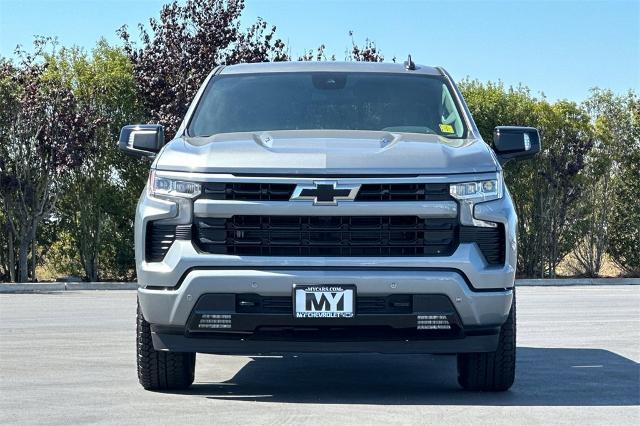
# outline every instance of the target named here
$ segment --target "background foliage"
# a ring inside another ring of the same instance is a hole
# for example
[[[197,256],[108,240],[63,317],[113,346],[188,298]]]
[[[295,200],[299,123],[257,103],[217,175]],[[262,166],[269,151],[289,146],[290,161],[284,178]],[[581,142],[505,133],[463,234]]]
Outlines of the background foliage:
[[[133,247],[133,220],[136,202],[148,174],[148,164],[118,154],[115,145],[121,125],[146,121],[164,124],[168,138],[174,134],[202,81],[217,64],[292,60],[284,42],[276,36],[276,28],[259,19],[247,28],[239,26],[244,1],[189,0],[169,3],[146,25],[140,25],[135,38],[126,26],[119,30],[122,45],[110,45],[102,40],[89,53],[74,47],[60,47],[50,39],[36,38],[33,52],[17,51],[14,59],[0,58],[0,280],[23,281],[67,275],[76,275],[88,280],[127,280],[135,278]],[[519,216],[518,275],[532,277],[557,276],[560,262],[566,262],[574,275],[598,276],[607,257],[617,264],[623,274],[638,276],[640,272],[640,163],[640,103],[634,91],[618,96],[607,90],[595,89],[582,104],[564,100],[550,102],[542,96],[535,96],[524,86],[506,87],[500,82],[482,82],[466,79],[459,84],[484,140],[490,142],[495,125],[526,125],[540,128],[544,150],[535,160],[509,163],[504,173]],[[370,39],[359,45],[350,31],[351,48],[344,52],[344,61],[381,61],[385,59]],[[335,54],[327,56],[324,44],[294,59],[303,60],[337,60]]]

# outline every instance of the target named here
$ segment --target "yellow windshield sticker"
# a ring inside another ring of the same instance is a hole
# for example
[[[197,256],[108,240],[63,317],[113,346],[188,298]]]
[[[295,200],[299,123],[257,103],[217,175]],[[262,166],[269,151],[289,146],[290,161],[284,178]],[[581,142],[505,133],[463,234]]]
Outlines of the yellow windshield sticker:
[[[439,124],[439,125],[441,132],[446,133],[453,133],[455,132],[453,126],[449,124]]]

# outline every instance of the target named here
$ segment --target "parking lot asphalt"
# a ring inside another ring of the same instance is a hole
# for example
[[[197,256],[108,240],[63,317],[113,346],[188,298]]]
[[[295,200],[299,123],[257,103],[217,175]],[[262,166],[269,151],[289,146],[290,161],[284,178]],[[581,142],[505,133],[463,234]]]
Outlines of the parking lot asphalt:
[[[518,359],[516,383],[510,392],[496,394],[465,392],[456,385],[455,356],[316,355],[245,357],[197,355],[196,382],[186,393],[156,393],[144,391],[137,383],[135,364],[135,291],[73,291],[38,294],[0,294],[0,424],[87,424],[91,423],[128,424],[338,424],[606,424],[611,425],[640,424],[640,286],[597,286],[593,287],[525,287],[518,289]]]

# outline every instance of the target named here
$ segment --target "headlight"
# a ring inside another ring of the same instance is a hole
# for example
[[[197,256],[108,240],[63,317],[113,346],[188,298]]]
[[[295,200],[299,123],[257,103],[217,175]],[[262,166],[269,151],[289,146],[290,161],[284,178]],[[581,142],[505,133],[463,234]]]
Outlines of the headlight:
[[[461,200],[467,200],[475,202],[487,201],[502,198],[502,180],[499,174],[497,179],[484,180],[480,181],[458,183],[450,185],[450,195],[455,198]]]
[[[194,198],[201,194],[201,185],[197,183],[178,180],[157,176],[155,170],[152,170],[149,177],[148,188],[149,194],[153,196],[167,196],[187,198]]]

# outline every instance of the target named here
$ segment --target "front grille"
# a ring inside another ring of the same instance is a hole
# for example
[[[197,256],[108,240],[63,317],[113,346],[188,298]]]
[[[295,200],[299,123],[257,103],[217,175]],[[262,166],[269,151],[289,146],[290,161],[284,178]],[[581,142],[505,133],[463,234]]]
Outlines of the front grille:
[[[290,198],[295,188],[295,184],[246,183],[219,183],[211,182],[204,184],[201,198],[207,199],[224,200],[263,201],[288,201]]]
[[[235,216],[231,218],[195,218],[195,243],[201,251],[217,254],[259,256],[450,256],[457,246],[457,218],[424,219],[412,216]]]
[[[407,184],[392,183],[388,184],[362,184],[355,201],[434,201],[453,200],[449,194],[449,184],[443,183],[425,183]],[[261,201],[289,201],[295,189],[296,184],[247,183],[224,183],[210,182],[203,184],[201,199],[224,200]]]
[[[442,184],[366,184],[362,185],[355,200],[356,201],[435,201],[452,200],[449,191],[449,184],[444,183]]]
[[[503,223],[494,228],[484,227],[478,227],[464,226],[460,227],[460,243],[476,243],[486,260],[491,265],[503,265],[505,261],[505,232]]]
[[[409,314],[413,312],[413,296],[408,294],[397,294],[399,295],[379,296],[356,296],[356,314]],[[292,314],[293,310],[292,300],[292,296],[263,296],[256,294],[240,294],[236,296],[236,313],[284,314]]]

